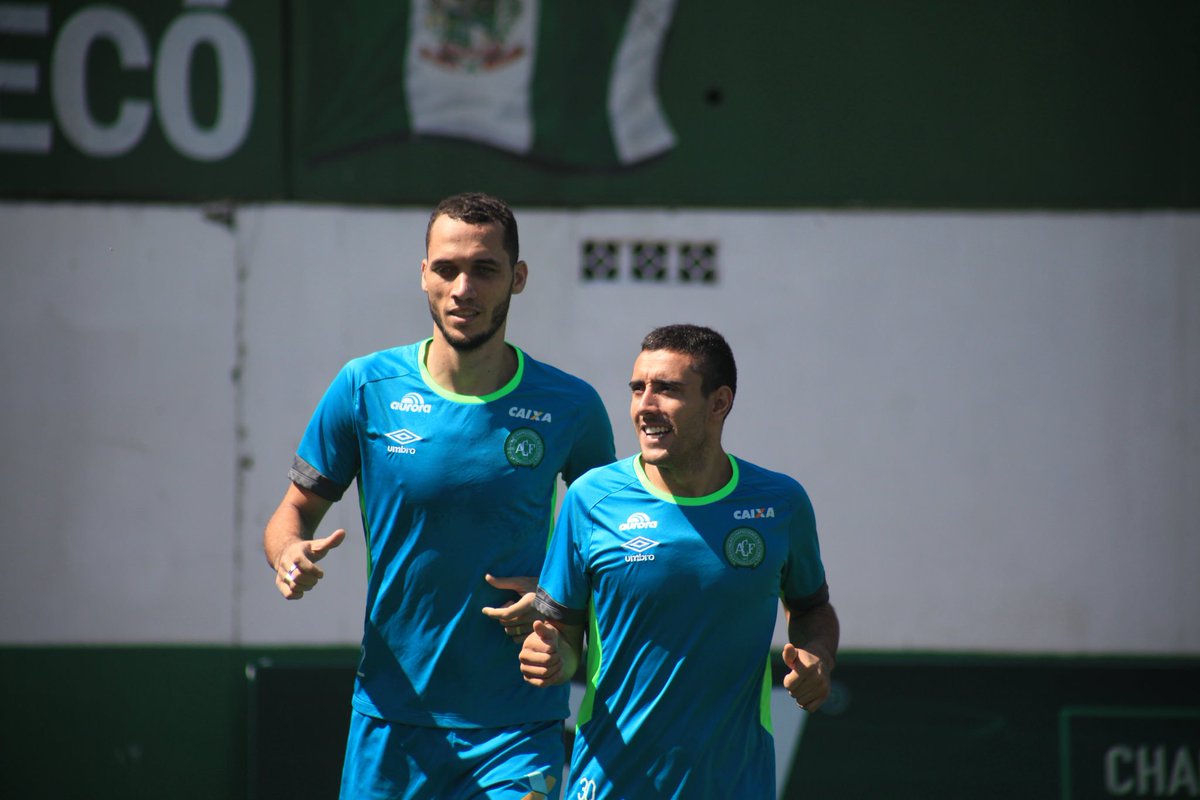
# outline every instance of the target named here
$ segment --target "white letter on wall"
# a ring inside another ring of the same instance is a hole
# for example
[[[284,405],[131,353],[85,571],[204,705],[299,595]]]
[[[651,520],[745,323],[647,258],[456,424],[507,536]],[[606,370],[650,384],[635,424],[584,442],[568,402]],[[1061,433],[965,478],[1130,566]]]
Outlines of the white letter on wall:
[[[240,147],[249,130],[254,108],[254,68],[251,48],[243,32],[228,18],[218,14],[193,13],[184,15],[171,24],[160,43],[155,79],[156,102],[161,125],[168,140],[183,154],[196,160],[211,161],[227,157]],[[210,44],[216,52],[219,76],[219,102],[216,123],[209,131],[199,127],[193,117],[190,90],[190,73],[195,48],[202,43]]]
[[[100,6],[82,9],[64,25],[55,45],[52,58],[52,101],[56,117],[65,137],[87,156],[114,157],[128,152],[142,139],[151,117],[150,104],[144,100],[122,100],[116,122],[109,126],[102,126],[92,117],[87,102],[87,66],[89,50],[94,41],[106,38],[116,45],[122,67],[126,69],[147,69],[150,65],[150,50],[143,32],[136,21],[125,11],[112,7]]]

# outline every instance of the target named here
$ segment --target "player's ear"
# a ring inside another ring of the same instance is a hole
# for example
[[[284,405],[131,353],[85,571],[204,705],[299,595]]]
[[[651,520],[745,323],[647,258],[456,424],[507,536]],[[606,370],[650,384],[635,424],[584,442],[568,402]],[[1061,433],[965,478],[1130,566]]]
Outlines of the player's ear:
[[[421,263],[420,272],[420,277],[421,289],[427,293],[428,289],[426,281],[426,277],[428,266],[428,259],[423,259]]]
[[[732,408],[733,400],[733,393],[729,386],[721,386],[716,388],[708,398],[710,410],[710,414],[719,420],[724,420]]]
[[[518,261],[513,268],[513,275],[512,294],[519,294],[525,287],[527,281],[528,271],[526,262],[522,261]]]

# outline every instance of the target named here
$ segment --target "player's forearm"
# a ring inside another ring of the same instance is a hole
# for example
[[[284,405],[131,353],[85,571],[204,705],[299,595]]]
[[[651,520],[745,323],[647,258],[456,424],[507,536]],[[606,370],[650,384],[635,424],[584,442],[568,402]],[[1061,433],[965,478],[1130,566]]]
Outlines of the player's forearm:
[[[292,485],[284,498],[266,525],[263,536],[264,553],[269,565],[274,567],[283,551],[290,545],[297,541],[312,540],[329,505],[326,501],[316,502]]]
[[[290,544],[299,540],[312,538],[312,532],[305,530],[301,516],[292,508],[281,505],[272,516],[264,531],[263,540],[264,554],[269,565],[274,567],[282,551]]]
[[[799,613],[788,613],[788,633],[791,643],[816,655],[832,669],[835,663],[840,639],[840,623],[832,606],[827,602]]]

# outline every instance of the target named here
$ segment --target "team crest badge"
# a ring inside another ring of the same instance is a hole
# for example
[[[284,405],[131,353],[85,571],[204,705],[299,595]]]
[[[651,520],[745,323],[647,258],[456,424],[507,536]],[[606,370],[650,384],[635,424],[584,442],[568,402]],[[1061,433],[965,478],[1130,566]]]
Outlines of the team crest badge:
[[[724,546],[725,555],[728,562],[736,568],[755,568],[763,562],[765,555],[765,544],[761,535],[756,531],[747,527],[739,527],[730,532],[726,538]]]
[[[504,446],[505,454],[510,464],[516,467],[537,467],[542,461],[545,451],[545,443],[539,434],[530,428],[519,428],[511,432],[507,438]]]

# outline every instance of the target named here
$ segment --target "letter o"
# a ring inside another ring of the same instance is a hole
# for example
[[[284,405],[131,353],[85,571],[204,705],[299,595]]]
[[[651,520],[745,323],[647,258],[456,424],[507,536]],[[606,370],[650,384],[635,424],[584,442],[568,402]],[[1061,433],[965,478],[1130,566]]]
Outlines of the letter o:
[[[145,35],[135,19],[123,10],[107,6],[82,9],[65,23],[55,43],[52,56],[52,103],[57,121],[64,135],[77,149],[90,156],[113,157],[126,153],[138,143],[144,134],[151,116],[149,104],[146,100],[122,100],[116,121],[111,125],[101,125],[90,114],[87,99],[87,61],[91,46],[97,39],[108,39],[116,45],[122,67],[126,69],[147,69],[150,64],[150,51]]]
[[[240,147],[248,133],[253,114],[255,80],[253,58],[249,42],[240,28],[224,15],[198,12],[182,15],[171,24],[160,41],[155,77],[155,94],[157,111],[166,138],[181,154],[200,161],[215,161],[227,157]],[[220,85],[217,118],[212,129],[202,129],[193,117],[190,87],[190,74],[195,48],[202,43],[210,44],[216,52]]]

